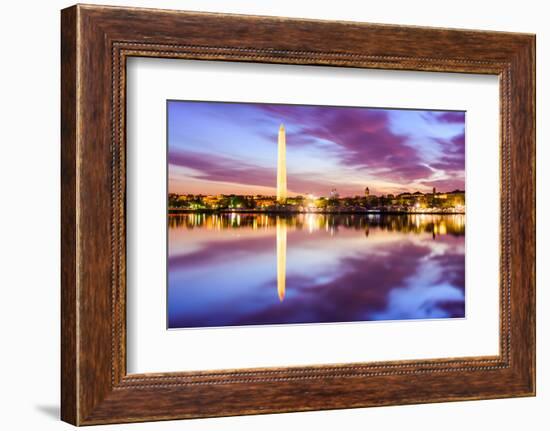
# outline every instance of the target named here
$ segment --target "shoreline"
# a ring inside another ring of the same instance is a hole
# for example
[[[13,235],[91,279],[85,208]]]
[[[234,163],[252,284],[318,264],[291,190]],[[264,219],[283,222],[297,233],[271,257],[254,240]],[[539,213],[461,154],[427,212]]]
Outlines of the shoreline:
[[[368,210],[361,211],[353,210],[336,210],[314,211],[292,210],[270,210],[266,211],[249,209],[225,210],[203,209],[197,210],[169,208],[167,213],[172,215],[183,214],[205,213],[208,214],[242,214],[256,214],[279,215],[302,214],[330,214],[343,215],[347,214],[370,215],[465,215],[465,212],[460,212],[454,211],[450,212],[442,211],[396,211]]]

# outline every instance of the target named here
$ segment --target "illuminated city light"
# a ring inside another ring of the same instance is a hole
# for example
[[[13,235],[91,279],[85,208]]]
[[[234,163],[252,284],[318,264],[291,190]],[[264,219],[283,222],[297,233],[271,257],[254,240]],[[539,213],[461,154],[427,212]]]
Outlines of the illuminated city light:
[[[423,193],[419,191],[411,192],[403,192],[397,195],[389,194],[376,195],[370,191],[369,187],[365,187],[363,191],[359,190],[355,196],[341,196],[336,188],[327,191],[328,196],[317,196],[311,192],[303,195],[292,192],[290,197],[287,188],[286,150],[286,134],[285,127],[281,123],[278,134],[278,145],[276,191],[275,195],[226,195],[222,194],[212,195],[182,195],[170,193],[168,197],[168,209],[173,212],[182,211],[248,212],[246,211],[261,212],[324,213],[370,213],[465,214],[465,191],[459,190],[442,193],[433,188],[430,192]]]

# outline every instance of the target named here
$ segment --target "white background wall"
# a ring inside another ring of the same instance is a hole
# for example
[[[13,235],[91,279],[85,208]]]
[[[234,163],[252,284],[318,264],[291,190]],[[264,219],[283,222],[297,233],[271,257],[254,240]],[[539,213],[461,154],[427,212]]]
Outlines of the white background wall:
[[[4,296],[0,301],[1,338],[0,359],[0,427],[7,430],[29,429],[46,430],[67,429],[71,427],[58,421],[59,399],[59,139],[59,10],[72,4],[66,0],[3,2],[0,17],[1,44],[0,93],[0,287]],[[542,168],[550,164],[550,151],[544,143],[549,139],[550,127],[544,119],[550,117],[549,87],[550,83],[550,29],[544,0],[494,1],[465,0],[454,2],[409,0],[368,2],[354,0],[324,1],[273,0],[253,1],[193,0],[171,1],[101,1],[106,4],[359,21],[527,32],[537,33],[537,49],[538,231],[537,245],[538,257],[538,397],[532,398],[286,414],[99,427],[95,429],[177,430],[340,429],[358,429],[461,430],[487,427],[500,430],[547,429],[550,422],[549,323],[549,296],[543,291],[548,287],[550,273],[544,265],[550,257],[550,232],[543,220],[550,218],[550,197],[543,185],[550,185],[550,170]]]

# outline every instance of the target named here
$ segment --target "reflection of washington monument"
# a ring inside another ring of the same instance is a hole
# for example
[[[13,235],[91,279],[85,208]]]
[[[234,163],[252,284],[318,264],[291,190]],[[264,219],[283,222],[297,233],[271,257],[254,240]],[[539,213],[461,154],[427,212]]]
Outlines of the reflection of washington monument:
[[[276,233],[277,255],[277,288],[279,299],[282,302],[285,296],[286,284],[286,260],[287,238],[287,226],[286,219],[277,217],[276,224]]]
[[[287,228],[286,219],[277,217],[276,226],[277,260],[277,288],[279,300],[283,301],[285,295],[286,283],[286,256]],[[285,129],[282,123],[279,128],[278,141],[278,152],[277,175],[277,201],[281,203],[285,203],[287,196],[286,154],[286,142]]]

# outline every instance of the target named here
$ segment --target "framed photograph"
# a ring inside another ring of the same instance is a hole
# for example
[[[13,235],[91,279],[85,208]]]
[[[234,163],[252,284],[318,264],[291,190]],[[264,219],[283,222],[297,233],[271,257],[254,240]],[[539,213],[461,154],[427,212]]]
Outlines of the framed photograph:
[[[535,36],[528,34],[399,26],[81,5],[62,10],[61,44],[62,52],[62,287],[62,420],[82,425],[528,396],[535,395]]]
[[[232,326],[306,324],[423,319],[465,318],[465,112],[330,106],[169,100],[167,104],[168,130],[168,329],[203,328]]]

